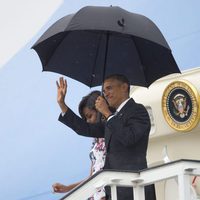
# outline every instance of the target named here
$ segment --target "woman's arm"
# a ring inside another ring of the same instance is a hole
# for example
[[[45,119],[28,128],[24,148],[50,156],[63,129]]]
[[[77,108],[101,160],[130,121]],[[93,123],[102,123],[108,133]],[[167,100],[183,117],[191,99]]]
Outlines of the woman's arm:
[[[86,180],[88,179],[86,179],[69,185],[64,185],[60,183],[56,183],[52,185],[53,191],[56,193],[65,193],[70,191],[80,184]],[[92,175],[92,165],[91,165],[89,177],[88,178]]]
[[[59,193],[65,193],[70,191],[80,184],[82,181],[72,184],[68,185],[64,185],[60,183],[56,183],[52,185],[53,189],[54,192]]]

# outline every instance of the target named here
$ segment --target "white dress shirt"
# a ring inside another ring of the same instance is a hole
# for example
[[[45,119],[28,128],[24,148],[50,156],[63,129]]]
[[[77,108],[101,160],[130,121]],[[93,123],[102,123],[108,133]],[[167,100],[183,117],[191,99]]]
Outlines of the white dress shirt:
[[[125,105],[129,100],[131,98],[129,98],[127,99],[120,104],[120,106],[119,106],[114,114],[108,117],[107,121],[108,121],[120,111]]]

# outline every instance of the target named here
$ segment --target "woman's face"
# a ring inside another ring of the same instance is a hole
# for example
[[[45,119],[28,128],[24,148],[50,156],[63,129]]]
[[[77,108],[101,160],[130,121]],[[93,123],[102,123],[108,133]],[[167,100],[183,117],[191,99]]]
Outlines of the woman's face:
[[[83,113],[85,117],[87,122],[90,123],[96,123],[97,119],[97,111],[93,109],[91,109],[87,107],[86,106],[83,110]]]

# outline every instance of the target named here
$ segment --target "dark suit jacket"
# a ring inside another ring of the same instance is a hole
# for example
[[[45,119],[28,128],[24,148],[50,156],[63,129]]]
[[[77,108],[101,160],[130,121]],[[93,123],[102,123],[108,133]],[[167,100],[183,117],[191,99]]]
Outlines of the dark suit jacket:
[[[59,120],[66,125],[71,128],[80,135],[91,137],[104,137],[105,139],[107,153],[105,163],[105,169],[128,170],[139,170],[143,169],[147,167],[146,156],[149,135],[150,129],[150,121],[149,116],[145,108],[142,104],[138,104],[131,98],[120,111],[117,115],[113,116],[110,120],[104,123],[89,124],[84,121],[76,115],[69,109],[65,115],[63,116],[60,115]],[[124,188],[118,188],[118,200],[132,200],[132,189]],[[154,189],[147,189],[153,186],[149,186],[146,190],[146,200],[154,200],[155,198]]]

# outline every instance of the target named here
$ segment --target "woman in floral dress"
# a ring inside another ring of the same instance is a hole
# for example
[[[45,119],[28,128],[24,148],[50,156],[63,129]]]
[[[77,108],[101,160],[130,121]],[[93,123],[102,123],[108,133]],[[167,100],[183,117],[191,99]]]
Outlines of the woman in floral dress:
[[[106,152],[105,143],[104,138],[94,138],[93,144],[90,153],[90,158],[92,163],[91,168],[91,175],[95,174],[97,172],[102,169],[103,169],[105,160]],[[105,193],[104,188],[103,188],[99,190],[88,200],[104,200],[105,198]]]
[[[106,152],[105,143],[104,138],[94,138],[92,145],[91,152],[90,150],[91,167],[91,171],[90,176],[94,174],[100,170],[103,169],[105,160]],[[97,98],[97,97],[101,95],[99,91],[93,91],[82,99],[79,105],[79,112],[82,118],[88,122],[89,123],[95,123],[97,120],[98,116],[97,112],[95,108],[95,102]],[[84,181],[84,180],[69,185],[65,185],[58,183],[53,184],[53,188],[54,192],[61,193],[69,192],[71,190]],[[89,200],[106,200],[104,188],[103,188],[98,191],[91,197],[90,196]]]

